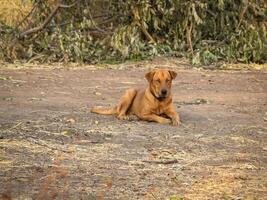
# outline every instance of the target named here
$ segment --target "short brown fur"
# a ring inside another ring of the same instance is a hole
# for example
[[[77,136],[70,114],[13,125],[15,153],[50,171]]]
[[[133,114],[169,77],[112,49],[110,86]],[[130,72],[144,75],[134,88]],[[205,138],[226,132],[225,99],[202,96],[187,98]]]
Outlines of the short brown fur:
[[[162,124],[166,124],[171,123],[174,125],[179,125],[180,121],[179,115],[178,115],[172,102],[172,96],[171,92],[172,80],[176,78],[177,73],[173,71],[167,70],[157,70],[148,72],[145,76],[149,83],[149,86],[146,88],[135,88],[127,90],[120,100],[117,106],[113,108],[108,109],[93,107],[90,112],[101,114],[110,115],[116,115],[120,119],[129,119],[129,115],[133,114],[134,115],[143,120],[157,122]]]

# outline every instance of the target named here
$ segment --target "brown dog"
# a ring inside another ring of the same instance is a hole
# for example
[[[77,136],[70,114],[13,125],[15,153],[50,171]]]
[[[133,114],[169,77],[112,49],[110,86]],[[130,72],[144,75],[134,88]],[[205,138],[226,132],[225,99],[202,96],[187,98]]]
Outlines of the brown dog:
[[[94,107],[91,110],[91,112],[100,114],[111,115],[116,115],[120,119],[129,119],[129,115],[133,114],[142,120],[158,122],[158,123],[165,124],[171,123],[174,125],[179,125],[180,119],[173,105],[172,101],[172,97],[171,90],[172,80],[177,76],[176,72],[168,70],[157,70],[147,73],[145,76],[149,83],[149,87],[142,89],[131,89],[127,90],[120,100],[117,106],[113,107],[115,108],[106,109]]]

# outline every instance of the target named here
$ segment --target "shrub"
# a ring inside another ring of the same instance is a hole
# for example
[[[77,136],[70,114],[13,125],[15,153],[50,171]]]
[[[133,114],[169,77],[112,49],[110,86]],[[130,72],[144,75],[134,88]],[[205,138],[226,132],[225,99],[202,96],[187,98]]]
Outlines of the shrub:
[[[222,60],[230,62],[242,62],[247,63],[251,62],[262,63],[266,62],[267,32],[266,28],[267,22],[267,6],[264,0],[201,0],[197,1],[193,0],[112,0],[94,1],[81,0],[75,1],[65,0],[61,5],[55,0],[32,0],[31,9],[27,8],[23,16],[18,18],[16,22],[10,23],[6,16],[0,15],[0,49],[0,58],[10,62],[15,59],[30,60],[36,60],[40,62],[59,61],[88,62],[92,63],[105,61],[119,61],[127,59],[141,59],[157,55],[172,56],[186,56],[191,59],[193,64],[203,63],[208,64]]]

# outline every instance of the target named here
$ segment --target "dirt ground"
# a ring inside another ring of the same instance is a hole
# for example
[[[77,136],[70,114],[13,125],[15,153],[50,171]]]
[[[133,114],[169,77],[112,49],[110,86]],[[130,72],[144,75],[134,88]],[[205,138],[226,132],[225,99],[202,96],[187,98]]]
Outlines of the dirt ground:
[[[135,119],[131,121],[121,121],[112,116],[103,116],[90,113],[89,108],[94,105],[105,106],[113,106],[126,88],[146,84],[144,77],[147,67],[136,67],[113,69],[81,68],[69,69],[60,68],[48,69],[0,69],[0,199],[83,199],[87,200],[102,199],[114,200],[119,199],[185,200],[221,199],[242,200],[267,199],[267,71],[218,71],[177,68],[178,76],[173,85],[174,102],[181,117],[182,125],[177,127],[146,122]]]

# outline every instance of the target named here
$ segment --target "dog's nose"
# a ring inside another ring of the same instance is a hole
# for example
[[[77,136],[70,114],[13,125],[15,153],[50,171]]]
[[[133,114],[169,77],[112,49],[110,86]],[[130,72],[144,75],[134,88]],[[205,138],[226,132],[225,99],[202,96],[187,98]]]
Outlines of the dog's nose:
[[[166,95],[167,94],[167,90],[166,89],[162,89],[161,92],[162,95]]]

